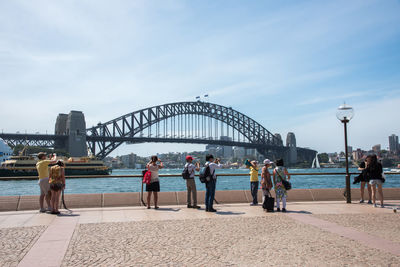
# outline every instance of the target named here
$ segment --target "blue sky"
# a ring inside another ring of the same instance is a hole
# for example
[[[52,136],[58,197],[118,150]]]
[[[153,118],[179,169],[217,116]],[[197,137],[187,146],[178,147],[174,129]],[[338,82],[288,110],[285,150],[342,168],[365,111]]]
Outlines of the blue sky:
[[[0,1],[0,81],[1,104],[0,128],[7,132],[53,132],[57,114],[79,109],[84,112],[88,127],[145,107],[172,102],[192,100],[198,95],[209,94],[211,102],[232,107],[252,117],[272,132],[286,136],[287,132],[295,132],[298,145],[315,149],[323,153],[343,150],[343,130],[335,115],[337,107],[344,101],[355,108],[355,116],[349,126],[349,144],[356,148],[369,149],[376,144],[382,144],[383,149],[388,146],[388,136],[394,133],[400,135],[400,0],[376,1],[365,0],[359,1],[160,1]],[[116,155],[133,152],[142,155],[172,151],[187,151],[205,148],[199,145],[148,144],[144,145],[124,145],[112,154]]]

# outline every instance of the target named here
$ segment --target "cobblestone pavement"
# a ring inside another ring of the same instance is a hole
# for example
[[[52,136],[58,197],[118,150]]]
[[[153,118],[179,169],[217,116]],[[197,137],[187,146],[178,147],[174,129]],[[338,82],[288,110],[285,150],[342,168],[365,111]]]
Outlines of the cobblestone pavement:
[[[350,240],[312,226],[300,223],[282,214],[275,213],[252,217],[234,217],[202,219],[152,221],[86,224],[81,224],[77,227],[64,259],[62,266],[196,266],[324,266],[399,266],[400,257],[379,250],[366,247],[355,241]]]
[[[400,244],[400,213],[389,213],[387,214],[336,214],[312,215],[318,218],[328,221],[333,222],[346,227],[351,227],[359,231],[368,233]]]
[[[10,228],[0,229],[0,266],[17,266],[21,260],[40,236],[46,227],[44,226],[37,226],[33,227]]]

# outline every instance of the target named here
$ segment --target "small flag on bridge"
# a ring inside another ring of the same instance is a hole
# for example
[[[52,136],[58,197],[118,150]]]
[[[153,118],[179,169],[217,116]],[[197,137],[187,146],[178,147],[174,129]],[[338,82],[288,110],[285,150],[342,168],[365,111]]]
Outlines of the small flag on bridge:
[[[200,96],[196,96],[196,99],[199,100],[200,100]]]

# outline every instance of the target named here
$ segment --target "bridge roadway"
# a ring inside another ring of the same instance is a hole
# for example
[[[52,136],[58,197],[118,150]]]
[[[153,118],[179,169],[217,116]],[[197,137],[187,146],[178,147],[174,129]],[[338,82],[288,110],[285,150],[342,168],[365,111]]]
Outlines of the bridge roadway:
[[[228,146],[236,146],[257,149],[272,149],[278,151],[285,151],[287,147],[282,146],[259,144],[253,143],[211,139],[189,138],[169,138],[147,137],[118,137],[96,136],[86,136],[86,142],[126,142],[131,144],[140,143],[177,143],[212,144]],[[68,135],[38,134],[10,133],[0,133],[0,138],[13,146],[20,145],[25,145],[45,147],[54,147],[54,143],[56,140],[65,141],[68,139]],[[315,155],[316,151],[310,149],[297,147],[297,150]]]

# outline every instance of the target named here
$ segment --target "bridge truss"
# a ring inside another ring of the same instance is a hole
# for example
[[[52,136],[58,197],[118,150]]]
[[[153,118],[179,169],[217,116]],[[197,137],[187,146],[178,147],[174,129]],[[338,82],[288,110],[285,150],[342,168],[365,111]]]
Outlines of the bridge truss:
[[[87,139],[90,150],[99,157],[103,158],[109,154],[124,142],[136,143],[147,142],[175,142],[186,143],[215,144],[256,148],[260,151],[268,149],[283,150],[282,141],[261,125],[249,117],[231,108],[211,103],[197,101],[199,102],[181,102],[162,105],[152,107],[133,112],[94,127],[87,129]]]

